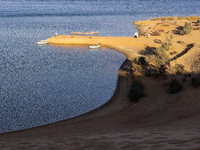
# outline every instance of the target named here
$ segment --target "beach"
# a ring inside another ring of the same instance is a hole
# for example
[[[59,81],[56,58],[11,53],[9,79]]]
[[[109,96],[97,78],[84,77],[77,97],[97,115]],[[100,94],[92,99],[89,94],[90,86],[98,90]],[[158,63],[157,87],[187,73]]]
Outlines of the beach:
[[[184,84],[184,89],[179,93],[171,95],[166,92],[168,83],[170,82],[172,75],[162,76],[156,78],[152,77],[146,77],[144,73],[140,73],[133,75],[131,72],[131,64],[130,60],[142,54],[148,54],[152,47],[159,47],[166,38],[173,34],[173,46],[171,46],[170,51],[176,50],[178,54],[185,50],[189,44],[194,44],[186,54],[171,62],[171,66],[176,63],[183,64],[189,72],[190,68],[189,62],[195,54],[199,53],[200,44],[199,42],[200,30],[193,30],[187,35],[183,36],[177,33],[187,20],[178,20],[176,24],[172,21],[142,21],[135,22],[134,24],[138,25],[142,23],[147,26],[149,30],[155,30],[164,29],[160,36],[152,36],[148,39],[146,35],[139,36],[138,38],[130,37],[113,37],[91,36],[84,36],[60,35],[49,38],[49,44],[60,45],[89,45],[99,43],[103,46],[111,48],[123,53],[128,59],[122,65],[118,73],[118,81],[116,90],[111,100],[101,107],[86,114],[73,118],[59,122],[39,127],[24,130],[1,134],[0,137],[0,147],[2,150],[19,149],[70,149],[76,150],[89,149],[104,149],[149,150],[186,149],[195,150],[200,149],[200,111],[199,98],[200,100],[199,88],[195,88],[191,87],[189,78]],[[145,86],[144,92],[148,93],[146,97],[141,98],[139,102],[130,102],[127,96],[131,85],[134,80],[140,80]]]

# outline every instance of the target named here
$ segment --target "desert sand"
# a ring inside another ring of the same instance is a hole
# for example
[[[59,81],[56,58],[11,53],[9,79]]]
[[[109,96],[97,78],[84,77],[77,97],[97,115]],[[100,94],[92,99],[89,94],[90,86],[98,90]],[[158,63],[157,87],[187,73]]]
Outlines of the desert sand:
[[[170,51],[177,51],[179,54],[189,47],[187,46],[193,44],[187,52],[171,62],[171,65],[178,63],[183,64],[188,71],[190,71],[190,62],[195,54],[200,53],[200,45],[199,40],[200,34],[200,30],[193,30],[187,35],[181,36],[179,32],[186,20],[177,20],[176,24],[172,21],[139,21],[133,24],[138,25],[143,24],[146,33],[161,29],[165,31],[159,36],[152,36],[148,39],[146,35],[140,35],[139,38],[129,37],[112,37],[90,36],[84,36],[60,35],[49,38],[49,44],[78,45],[87,45],[101,43],[103,47],[109,47],[121,52],[126,55],[127,59],[122,65],[118,74],[118,83],[113,97],[106,104],[95,110],[77,117],[59,122],[39,127],[8,133],[0,134],[0,150],[22,149],[47,150],[61,149],[82,150],[106,149],[141,150],[166,150],[170,149],[191,150],[200,150],[200,99],[199,88],[192,87],[190,79],[183,83],[184,89],[179,93],[170,95],[166,91],[172,75],[168,74],[166,76],[152,77],[146,77],[144,72],[132,75],[130,69],[131,64],[130,60],[134,57],[149,53],[152,47],[159,47],[164,40],[172,34],[173,36],[173,46],[170,47]],[[140,80],[144,85],[147,96],[140,99],[139,102],[131,102],[127,97],[131,85],[134,80]],[[198,28],[194,24],[193,29]],[[180,76],[177,80],[181,80]]]

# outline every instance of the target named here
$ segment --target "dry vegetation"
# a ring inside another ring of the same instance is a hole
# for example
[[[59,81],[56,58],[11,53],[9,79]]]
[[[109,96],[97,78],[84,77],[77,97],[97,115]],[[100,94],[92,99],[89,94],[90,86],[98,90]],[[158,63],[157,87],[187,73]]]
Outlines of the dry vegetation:
[[[191,70],[197,73],[200,71],[200,54],[196,54],[191,64]]]
[[[190,84],[196,87],[200,87],[200,77],[198,74],[200,70],[200,54],[193,55],[195,54],[190,54],[190,63],[186,60],[188,56],[187,55],[188,51],[194,47],[194,43],[190,43],[186,44],[187,40],[186,36],[190,34],[192,30],[197,30],[196,26],[200,25],[196,21],[200,19],[200,16],[187,16],[185,17],[161,17],[153,19],[148,19],[152,21],[148,21],[144,22],[140,21],[134,25],[139,25],[140,29],[147,26],[149,27],[149,29],[144,31],[144,35],[154,28],[155,33],[157,31],[164,31],[163,28],[167,29],[171,29],[170,33],[170,39],[167,31],[165,37],[166,37],[165,41],[159,39],[163,34],[153,42],[162,44],[156,48],[152,47],[153,54],[148,55],[144,55],[140,56],[148,63],[141,64],[139,60],[140,57],[136,58],[132,60],[132,70],[134,74],[145,72],[145,68],[150,68],[150,71],[145,73],[149,75],[149,74],[154,77],[157,77],[161,75],[169,76],[170,74],[171,81],[169,81],[169,86],[167,92],[170,94],[176,93],[181,91],[185,87],[181,84],[187,81],[187,77],[192,77]],[[175,45],[178,47],[181,45],[186,47],[181,51],[178,49],[174,49]],[[155,26],[148,26],[153,23],[151,22],[155,22]],[[175,36],[177,40],[173,41],[173,36]],[[181,77],[181,81],[177,79],[178,76]],[[183,20],[181,26],[180,21],[176,20]],[[181,39],[185,39],[184,43]],[[194,37],[187,37],[192,39]],[[163,21],[161,23],[157,21]],[[181,44],[177,46],[177,43]],[[191,68],[189,70],[185,68]],[[174,28],[177,29],[179,30],[174,30]],[[150,50],[152,48],[149,46]],[[176,21],[175,23],[174,25],[174,21]],[[181,62],[179,63],[176,62]]]

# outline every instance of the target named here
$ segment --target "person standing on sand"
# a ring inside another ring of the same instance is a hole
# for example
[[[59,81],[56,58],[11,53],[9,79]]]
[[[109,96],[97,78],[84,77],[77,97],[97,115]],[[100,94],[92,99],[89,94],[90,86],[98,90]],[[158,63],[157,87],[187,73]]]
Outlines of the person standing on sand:
[[[135,35],[135,38],[138,38],[138,33],[136,31],[134,35]]]
[[[148,33],[147,38],[150,38],[150,33]]]
[[[150,71],[149,67],[147,67],[146,72],[146,76],[150,76]]]

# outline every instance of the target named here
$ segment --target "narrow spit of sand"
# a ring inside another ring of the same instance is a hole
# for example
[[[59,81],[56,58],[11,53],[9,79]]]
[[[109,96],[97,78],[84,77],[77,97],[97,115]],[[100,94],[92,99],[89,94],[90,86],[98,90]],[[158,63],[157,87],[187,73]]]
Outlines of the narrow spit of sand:
[[[186,49],[188,44],[195,44],[188,53],[177,59],[175,63],[182,63],[189,71],[189,59],[195,54],[200,52],[200,46],[199,42],[200,30],[194,30],[188,35],[182,36],[178,34],[179,30],[184,24],[185,20],[178,20],[176,24],[171,21],[162,22],[156,21],[139,21],[135,23],[136,25],[143,24],[152,30],[157,30],[164,29],[160,36],[152,36],[149,38],[142,36],[138,38],[130,37],[104,37],[74,36],[72,39],[71,35],[61,35],[49,38],[49,43],[52,44],[76,45],[74,44],[87,45],[101,43],[102,45],[119,51],[126,55],[127,59],[122,65],[118,73],[119,77],[117,87],[114,95],[108,103],[98,109],[75,118],[39,127],[0,135],[0,149],[6,150],[13,149],[71,149],[75,150],[94,149],[112,149],[135,150],[176,149],[186,149],[195,150],[200,149],[200,100],[199,88],[191,88],[189,80],[184,83],[184,90],[179,93],[172,95],[167,94],[166,90],[166,86],[170,79],[169,77],[165,78],[158,78],[146,77],[142,74],[138,74],[133,77],[130,73],[130,60],[139,55],[148,52],[149,48],[160,46],[163,41],[172,33],[173,37],[173,45],[169,51],[176,50],[179,54]],[[134,79],[142,81],[145,87],[145,92],[147,93],[147,97],[142,98],[139,102],[133,103],[128,100],[127,95],[131,84]]]

